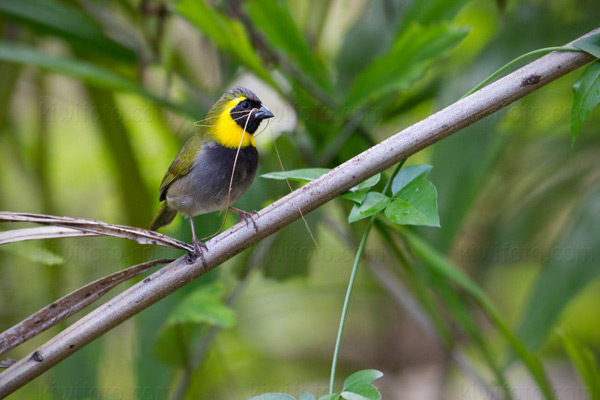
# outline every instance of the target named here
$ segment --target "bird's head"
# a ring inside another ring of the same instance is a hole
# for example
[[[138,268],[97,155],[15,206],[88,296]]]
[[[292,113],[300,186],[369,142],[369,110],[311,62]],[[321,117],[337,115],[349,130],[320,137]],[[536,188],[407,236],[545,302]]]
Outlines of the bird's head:
[[[246,88],[237,86],[226,92],[213,106],[209,112],[206,120],[207,122],[205,126],[209,128],[208,133],[212,135],[219,144],[230,148],[245,147],[250,145],[255,146],[253,135],[256,131],[263,120],[274,116],[270,110],[264,106],[260,100],[253,92]]]

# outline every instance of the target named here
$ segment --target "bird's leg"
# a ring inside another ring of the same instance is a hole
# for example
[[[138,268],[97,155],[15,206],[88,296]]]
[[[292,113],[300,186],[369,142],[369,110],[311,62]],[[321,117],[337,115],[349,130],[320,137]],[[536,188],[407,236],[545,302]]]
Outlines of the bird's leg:
[[[238,214],[245,221],[247,226],[251,220],[255,230],[256,231],[258,232],[258,227],[256,221],[255,221],[253,216],[258,216],[258,213],[255,211],[251,212],[247,212],[230,206],[229,209],[230,210]]]
[[[193,217],[190,216],[189,221],[190,219],[190,224],[192,232],[193,239],[194,253],[192,254],[193,260],[197,259],[198,256],[201,257],[203,264],[206,265],[206,261],[203,252],[208,250],[207,246],[197,238],[195,231],[195,225],[194,227]]]

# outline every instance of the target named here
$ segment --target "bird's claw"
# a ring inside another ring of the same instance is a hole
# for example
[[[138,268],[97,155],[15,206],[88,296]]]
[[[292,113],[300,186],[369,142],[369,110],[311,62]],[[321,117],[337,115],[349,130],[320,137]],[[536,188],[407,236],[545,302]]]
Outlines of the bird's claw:
[[[258,215],[257,211],[248,212],[241,210],[239,210],[239,214],[242,219],[246,222],[246,226],[248,226],[251,221],[256,232],[258,232],[258,226],[254,218],[254,217],[258,217]]]
[[[204,256],[204,251],[208,251],[207,247],[204,243],[197,239],[195,239],[193,243],[194,250],[193,251],[188,253],[188,262],[191,263],[195,261],[200,257],[204,266],[206,266],[206,260]]]

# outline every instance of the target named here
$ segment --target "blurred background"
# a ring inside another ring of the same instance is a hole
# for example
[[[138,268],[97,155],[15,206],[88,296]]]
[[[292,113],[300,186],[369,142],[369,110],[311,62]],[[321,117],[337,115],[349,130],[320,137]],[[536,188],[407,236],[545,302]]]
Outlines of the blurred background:
[[[1,0],[0,9],[0,210],[72,216],[147,228],[158,207],[158,186],[169,164],[214,101],[233,84],[250,87],[277,116],[256,138],[260,155],[259,174],[280,170],[275,144],[286,170],[315,167],[331,168],[453,102],[507,61],[536,48],[563,45],[597,27],[600,3],[594,0],[291,0],[175,1]],[[568,342],[589,360],[600,351],[600,232],[600,113],[593,112],[573,148],[569,137],[573,84],[582,73],[579,69],[520,101],[410,158],[405,165],[429,164],[434,167],[429,177],[437,188],[441,228],[412,228],[429,250],[476,282],[506,325],[505,332],[475,296],[443,274],[383,220],[369,239],[350,306],[338,371],[338,382],[359,369],[376,368],[386,375],[376,383],[384,399],[469,399],[504,398],[508,386],[516,399],[544,398],[530,371],[510,348],[520,342],[548,374],[556,399],[586,399],[588,395],[563,342]],[[12,395],[10,399],[244,399],[266,392],[326,394],[335,338],[353,259],[365,222],[347,223],[351,202],[339,198],[305,217],[320,246],[316,248],[301,220],[114,329]],[[142,261],[181,254],[111,238],[75,238],[10,244],[0,247],[0,330],[7,329],[44,306],[91,281]],[[290,192],[285,182],[258,178],[236,207],[248,210],[260,209]],[[80,317],[80,313],[1,357],[19,359]],[[196,227],[205,237],[220,228],[222,214],[196,217]],[[192,239],[187,222],[180,217],[162,232],[190,243]],[[1,230],[20,227],[2,223]],[[238,221],[230,214],[227,226]]]

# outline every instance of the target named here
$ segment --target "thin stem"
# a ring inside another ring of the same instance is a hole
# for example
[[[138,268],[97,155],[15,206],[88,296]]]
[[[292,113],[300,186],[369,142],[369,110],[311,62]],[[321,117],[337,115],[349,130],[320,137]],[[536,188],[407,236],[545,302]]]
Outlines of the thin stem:
[[[509,68],[521,61],[531,56],[545,54],[555,51],[582,52],[584,51],[576,48],[570,47],[548,47],[546,48],[538,49],[524,54],[514,59],[500,68],[460,98],[462,99],[472,94],[480,89],[486,85],[498,76]]]
[[[339,328],[334,351],[330,379],[329,394],[333,394],[337,362],[347,314],[350,299],[359,264],[367,238],[376,218],[377,213],[370,217],[370,218],[360,241],[356,254],[343,306]],[[385,194],[389,189],[393,180],[393,178],[403,166],[406,160],[402,160],[398,164],[385,186],[382,193]]]

